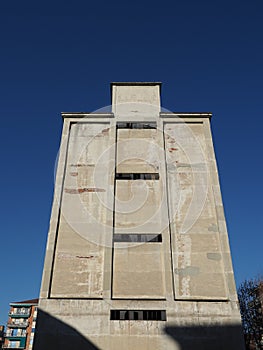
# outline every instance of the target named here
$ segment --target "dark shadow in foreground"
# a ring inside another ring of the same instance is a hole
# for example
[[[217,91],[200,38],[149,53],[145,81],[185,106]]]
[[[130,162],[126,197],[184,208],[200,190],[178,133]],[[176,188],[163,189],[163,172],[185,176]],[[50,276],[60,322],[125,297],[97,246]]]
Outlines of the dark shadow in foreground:
[[[33,350],[70,350],[74,349],[83,350],[99,350],[99,348],[97,347],[82,335],[75,329],[54,317],[47,313],[39,309],[37,318],[36,333],[34,339],[34,343]]]
[[[196,326],[182,326],[166,327],[165,330],[168,335],[180,346],[180,350],[244,350],[244,339],[241,325],[227,325],[223,326],[219,325],[207,326]]]
[[[230,325],[222,326],[218,325],[208,326],[199,326],[171,326],[163,328],[167,335],[173,339],[174,345],[169,346],[169,349],[184,350],[244,350],[244,342],[242,330],[240,325]],[[74,349],[81,350],[101,350],[97,346],[72,327],[47,313],[39,309],[38,313],[36,331],[34,342],[33,350],[70,350]],[[142,349],[144,343],[142,340],[142,344],[136,342],[137,346],[134,350]],[[133,340],[128,338],[128,334],[125,342],[132,344]],[[159,349],[160,342],[156,349],[152,346],[151,350]],[[147,332],[140,335],[147,337]],[[109,338],[109,344],[111,343]]]

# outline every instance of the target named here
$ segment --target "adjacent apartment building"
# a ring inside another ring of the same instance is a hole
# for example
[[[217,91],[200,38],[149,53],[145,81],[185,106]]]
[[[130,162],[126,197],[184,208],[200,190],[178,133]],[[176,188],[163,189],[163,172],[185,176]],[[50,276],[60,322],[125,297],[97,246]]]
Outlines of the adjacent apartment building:
[[[38,299],[29,300],[18,302],[10,303],[10,307],[9,316],[6,329],[4,343],[3,348],[14,349],[20,349],[31,350],[33,346],[33,342],[34,338],[37,313]]]
[[[2,346],[4,342],[4,325],[0,325],[0,349],[2,349]]]
[[[161,108],[161,83],[111,83],[112,104],[110,109],[93,113],[77,112],[61,113],[64,121],[43,275],[34,350],[104,349],[109,350],[206,350],[243,350],[243,337],[223,206],[210,126],[211,112],[170,112]]]

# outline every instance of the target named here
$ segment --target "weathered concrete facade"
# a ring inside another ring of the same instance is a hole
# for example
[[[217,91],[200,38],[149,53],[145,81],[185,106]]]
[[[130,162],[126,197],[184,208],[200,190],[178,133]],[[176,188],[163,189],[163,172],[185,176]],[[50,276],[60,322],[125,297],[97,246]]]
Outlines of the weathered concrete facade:
[[[210,127],[211,113],[174,113],[161,111],[160,94],[160,83],[112,83],[112,113],[62,113],[64,122],[53,203],[40,298],[35,350],[54,349],[163,349],[243,349],[240,318],[223,207]]]

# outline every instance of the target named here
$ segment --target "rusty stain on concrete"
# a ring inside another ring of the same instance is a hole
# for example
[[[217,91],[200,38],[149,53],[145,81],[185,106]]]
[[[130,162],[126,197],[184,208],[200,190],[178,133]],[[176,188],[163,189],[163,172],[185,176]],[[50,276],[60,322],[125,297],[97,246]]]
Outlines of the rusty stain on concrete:
[[[70,164],[71,167],[93,167],[96,165],[94,164],[85,164],[79,163],[77,164]]]
[[[170,151],[168,152],[172,152],[178,150],[178,148],[172,147],[171,146],[168,150]]]
[[[87,192],[89,193],[90,191],[91,193],[98,192],[106,192],[106,190],[101,188],[79,188],[75,189],[65,188],[65,190],[64,191],[69,194],[79,194]]]

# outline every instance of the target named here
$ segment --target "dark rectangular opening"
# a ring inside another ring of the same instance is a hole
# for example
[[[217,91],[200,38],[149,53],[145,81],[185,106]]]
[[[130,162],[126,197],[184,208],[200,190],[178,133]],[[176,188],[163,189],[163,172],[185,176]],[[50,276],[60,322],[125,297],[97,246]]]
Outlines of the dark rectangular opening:
[[[114,234],[114,242],[162,242],[162,235],[160,234]]]
[[[117,124],[117,129],[156,129],[157,126],[156,123],[152,122],[148,123],[136,122],[120,122],[118,123]]]
[[[119,320],[123,321],[128,320],[139,320],[160,321],[166,321],[166,311],[164,310],[111,310],[110,313],[110,319],[113,320]]]
[[[116,173],[116,177],[115,175],[116,180],[159,180],[159,173]]]

